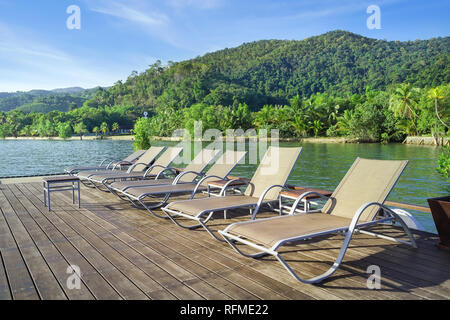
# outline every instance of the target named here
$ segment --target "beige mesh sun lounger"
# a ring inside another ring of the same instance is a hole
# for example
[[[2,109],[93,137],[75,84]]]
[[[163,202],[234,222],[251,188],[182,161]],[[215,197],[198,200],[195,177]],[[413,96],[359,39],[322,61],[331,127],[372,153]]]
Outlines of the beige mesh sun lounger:
[[[225,196],[228,187],[235,180],[231,180],[224,186],[220,197],[197,199],[173,202],[162,208],[163,212],[177,225],[184,228],[191,229],[202,227],[213,237],[220,241],[224,241],[219,238],[208,228],[206,224],[212,217],[214,213],[238,208],[247,207],[253,212],[252,217],[256,215],[262,205],[266,204],[270,205],[277,201],[280,189],[283,189],[294,167],[301,152],[302,148],[282,148],[270,147],[267,151],[243,195]],[[196,225],[185,226],[178,221],[177,216],[183,217],[196,222]]]
[[[247,152],[241,151],[227,151],[218,158],[214,165],[203,175],[201,171],[198,172],[190,170],[186,170],[175,179],[172,184],[164,185],[155,185],[146,187],[130,188],[123,192],[132,202],[137,202],[155,216],[161,218],[166,218],[168,217],[156,214],[152,209],[158,208],[165,204],[172,194],[178,194],[191,193],[191,200],[197,192],[202,191],[209,190],[208,183],[211,179],[220,180],[226,179],[229,174],[235,167],[245,156]],[[156,197],[163,200],[154,205],[148,205],[145,201],[149,197]],[[199,181],[195,181],[196,177],[201,179]],[[186,180],[182,180],[188,176],[190,177]]]
[[[133,170],[132,166],[127,172],[119,171],[119,172],[96,174],[89,176],[88,180],[93,184],[99,187],[103,191],[110,191],[109,184],[114,181],[126,181],[132,179],[138,179],[139,181],[143,181],[143,179],[154,179],[160,173],[166,170],[171,164],[179,155],[184,148],[178,147],[170,147],[165,150],[162,155],[158,157],[150,167],[142,167],[146,171],[137,170]]]
[[[204,170],[219,152],[218,150],[204,149],[196,155],[192,161],[185,167],[182,173],[178,177],[176,173],[174,178],[168,178],[165,172],[172,173],[178,169],[169,167],[157,174],[154,178],[154,180],[149,179],[145,180],[129,181],[119,181],[111,183],[108,187],[114,193],[119,196],[129,189],[132,188],[145,187],[159,185],[166,185],[173,184],[174,180],[178,178],[178,183],[191,183],[198,177],[195,173],[202,173]]]
[[[101,174],[108,175],[116,175],[121,174],[142,172],[141,177],[148,166],[149,167],[158,156],[164,151],[166,147],[156,146],[152,146],[125,172],[118,170],[104,170],[82,171],[75,175],[87,186],[92,187],[97,187],[97,185],[90,181],[90,177]]]
[[[73,175],[77,173],[82,171],[105,170],[113,170],[119,167],[124,166],[128,166],[132,165],[134,161],[141,157],[146,151],[144,150],[138,150],[130,155],[124,159],[120,161],[115,160],[105,159],[97,166],[84,166],[70,167],[65,169],[65,172]]]
[[[331,276],[341,264],[354,231],[391,240],[417,247],[414,239],[407,226],[397,214],[383,204],[407,164],[407,161],[357,159],[319,213],[294,214],[296,207],[303,198],[316,192],[305,192],[294,204],[289,215],[255,220],[255,216],[249,221],[231,224],[224,230],[218,231],[224,238],[236,251],[245,256],[256,258],[265,255],[273,255],[295,279],[305,283],[318,283]],[[345,232],[346,236],[336,260],[331,268],[321,275],[308,279],[304,279],[297,275],[280,255],[279,250],[285,244],[338,232]],[[396,222],[400,223],[410,240],[409,242],[364,230],[364,228],[377,224],[397,221]],[[252,254],[243,253],[236,245],[236,243],[244,244],[258,251]],[[381,209],[384,214],[377,219],[377,214]]]

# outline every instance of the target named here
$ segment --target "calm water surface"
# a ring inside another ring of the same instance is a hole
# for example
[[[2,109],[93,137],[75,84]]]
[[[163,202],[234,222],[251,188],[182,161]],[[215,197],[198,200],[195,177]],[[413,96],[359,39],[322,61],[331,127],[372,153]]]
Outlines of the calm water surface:
[[[381,145],[377,144],[303,144],[303,151],[295,168],[289,180],[290,184],[333,190],[338,184],[356,158],[360,157],[378,159],[409,160],[409,164],[390,195],[389,200],[423,205],[427,205],[426,198],[446,195],[445,183],[435,170],[440,151],[433,147],[404,145],[398,144]],[[36,175],[54,173],[62,173],[64,168],[82,163],[91,164],[97,164],[105,158],[122,159],[133,151],[132,141],[114,141],[110,140],[100,141],[21,141],[0,140],[0,177]],[[436,232],[430,213],[411,212],[428,232]],[[247,160],[245,164],[241,164],[233,171],[233,175],[251,178],[257,165],[250,165]],[[174,145],[177,143],[165,142],[155,142],[154,145]],[[299,143],[281,143],[280,146],[297,146]]]

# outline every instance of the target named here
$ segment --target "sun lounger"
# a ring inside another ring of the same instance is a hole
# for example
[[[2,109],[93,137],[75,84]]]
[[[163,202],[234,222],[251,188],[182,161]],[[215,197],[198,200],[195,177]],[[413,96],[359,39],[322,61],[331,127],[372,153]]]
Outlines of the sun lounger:
[[[165,204],[171,196],[175,194],[177,195],[187,193],[191,193],[191,200],[197,192],[202,191],[209,190],[208,183],[211,179],[218,180],[225,179],[234,168],[245,156],[246,152],[240,151],[226,151],[204,175],[200,172],[186,170],[175,179],[172,184],[166,185],[155,185],[147,187],[137,187],[129,188],[123,192],[132,202],[137,202],[155,216],[161,218],[168,218],[157,214],[152,210],[158,208]],[[149,197],[155,197],[162,200],[153,205],[148,205],[146,202]],[[195,178],[200,178],[200,181],[194,181]],[[186,180],[185,177],[189,175],[191,176]]]
[[[305,283],[318,283],[331,276],[340,266],[354,232],[359,232],[395,241],[417,247],[414,239],[407,226],[397,214],[383,204],[407,164],[407,161],[379,160],[371,160],[358,158],[343,179],[319,213],[295,214],[295,208],[301,200],[314,192],[306,192],[296,200],[289,215],[263,219],[257,219],[253,216],[251,221],[230,224],[226,229],[218,231],[230,245],[238,252],[245,256],[256,258],[265,255],[273,255],[295,279]],[[308,279],[304,279],[297,275],[281,256],[279,250],[284,245],[295,242],[343,231],[346,235],[335,262],[329,270],[318,276]],[[395,221],[400,223],[410,240],[409,242],[375,233],[364,229],[371,226],[382,223],[391,223]],[[243,244],[255,249],[257,253],[249,254],[245,253],[237,247],[237,243]],[[384,212],[382,216],[377,215],[380,211]]]
[[[142,156],[145,152],[145,150],[138,150],[130,155],[124,159],[120,161],[116,160],[105,159],[97,166],[84,166],[70,167],[65,169],[65,172],[73,175],[77,173],[82,171],[105,170],[113,170],[119,167],[127,166],[131,166],[133,163],[135,161]]]
[[[76,174],[77,177],[80,178],[81,182],[87,186],[91,187],[95,187],[97,186],[88,180],[91,176],[103,174],[108,175],[114,174],[113,175],[128,173],[134,173],[141,172],[145,171],[165,149],[167,147],[156,146],[152,146],[125,172],[117,170],[100,170],[86,171],[82,171]],[[141,173],[142,177],[143,173]]]
[[[167,173],[172,173],[177,177],[177,169],[166,166],[165,168],[157,168],[157,172],[152,175],[149,175],[150,171],[156,171],[151,167],[143,174],[139,176],[137,181],[129,181],[128,178],[138,178],[134,175],[127,175],[121,174],[117,176],[112,175],[98,176],[93,176],[89,179],[95,183],[102,183],[107,189],[121,198],[128,199],[125,194],[118,189],[111,187],[111,184],[122,186],[121,185],[137,187],[141,187],[149,185],[160,185],[171,184],[175,179],[165,178]],[[191,171],[198,170],[202,172],[215,157],[219,151],[215,150],[204,149],[198,154],[183,173],[181,177],[181,181],[191,182],[196,176],[188,172],[187,171]],[[148,177],[154,179],[143,180]],[[119,179],[121,181],[114,182]]]
[[[153,179],[159,175],[159,173],[169,171],[168,168],[171,164],[179,155],[184,148],[178,147],[169,147],[162,155],[155,160],[155,162],[144,171],[136,170],[131,170],[132,168],[126,172],[121,171],[117,171],[98,174],[94,174],[88,177],[89,182],[97,186],[97,188],[103,191],[111,191],[109,187],[109,183],[116,181],[126,181],[133,180],[144,181],[144,179]],[[173,173],[176,174],[175,170]]]
[[[250,208],[254,218],[261,206],[266,204],[270,205],[278,201],[278,196],[281,189],[283,189],[294,167],[301,152],[302,148],[280,148],[270,147],[267,151],[243,195],[225,196],[228,186],[235,180],[230,180],[223,188],[221,197],[217,197],[173,202],[162,208],[163,212],[176,224],[181,227],[191,229],[200,227],[204,227],[209,234],[219,241],[224,241],[219,238],[208,228],[206,224],[212,217],[214,213],[239,208],[246,207]],[[177,216],[181,216],[197,223],[195,225],[185,226],[178,221]]]

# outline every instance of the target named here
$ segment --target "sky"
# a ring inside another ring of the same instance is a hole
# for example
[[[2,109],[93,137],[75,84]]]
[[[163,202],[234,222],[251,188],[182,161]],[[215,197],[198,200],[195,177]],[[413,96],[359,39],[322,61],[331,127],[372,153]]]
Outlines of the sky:
[[[110,86],[119,80],[126,80],[133,70],[142,72],[157,60],[161,60],[164,64],[170,61],[180,61],[200,56],[208,52],[238,46],[243,43],[265,39],[278,39],[299,40],[337,29],[349,31],[372,38],[404,41],[449,36],[450,22],[450,1],[434,0],[279,0],[98,0],[41,0],[37,1],[21,0],[0,0],[0,92],[8,92],[75,87],[91,88],[98,86]],[[367,21],[375,12],[367,8],[375,4],[379,9],[380,28],[368,28]],[[79,16],[72,10],[73,6],[79,9]]]

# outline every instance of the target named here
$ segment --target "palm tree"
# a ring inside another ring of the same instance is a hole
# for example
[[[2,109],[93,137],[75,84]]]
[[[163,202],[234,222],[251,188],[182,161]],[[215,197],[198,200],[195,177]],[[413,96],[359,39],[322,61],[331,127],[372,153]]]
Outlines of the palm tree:
[[[351,122],[353,117],[354,111],[354,110],[347,109],[346,111],[345,109],[343,115],[337,118],[337,123],[336,125],[339,132],[345,135],[349,135],[351,132]]]
[[[410,84],[406,83],[407,84],[402,84],[396,88],[391,97],[390,104],[389,108],[394,111],[394,115],[398,117],[400,115],[406,118],[411,120],[409,123],[413,126],[413,130],[407,130],[412,132],[413,134],[417,134],[417,124],[416,126],[417,114],[415,108],[417,101],[417,94],[419,89],[415,88]]]
[[[74,126],[74,132],[80,136],[80,140],[82,140],[82,136],[87,133],[89,132],[86,126],[82,121]]]
[[[311,129],[313,129],[314,135],[316,138],[318,135],[318,134],[322,128],[322,124],[320,120],[314,120],[312,124]]]
[[[113,123],[112,127],[112,131],[116,133],[119,131],[120,127],[118,123],[116,122],[114,123]]]
[[[308,124],[304,116],[298,115],[296,115],[290,122],[290,123],[294,129],[298,137],[302,137],[306,136],[308,128]]]
[[[93,134],[94,132],[97,137],[98,135],[98,134],[100,131],[99,127],[97,126],[92,129]]]
[[[107,123],[105,122],[103,122],[100,127],[100,130],[104,136],[107,132],[109,132],[109,128]]]
[[[433,99],[435,103],[435,110],[437,117],[439,120],[445,127],[450,129],[449,127],[441,118],[438,111],[438,100],[443,99],[444,97],[442,88],[437,87],[435,88],[431,88],[428,92],[428,98]]]

